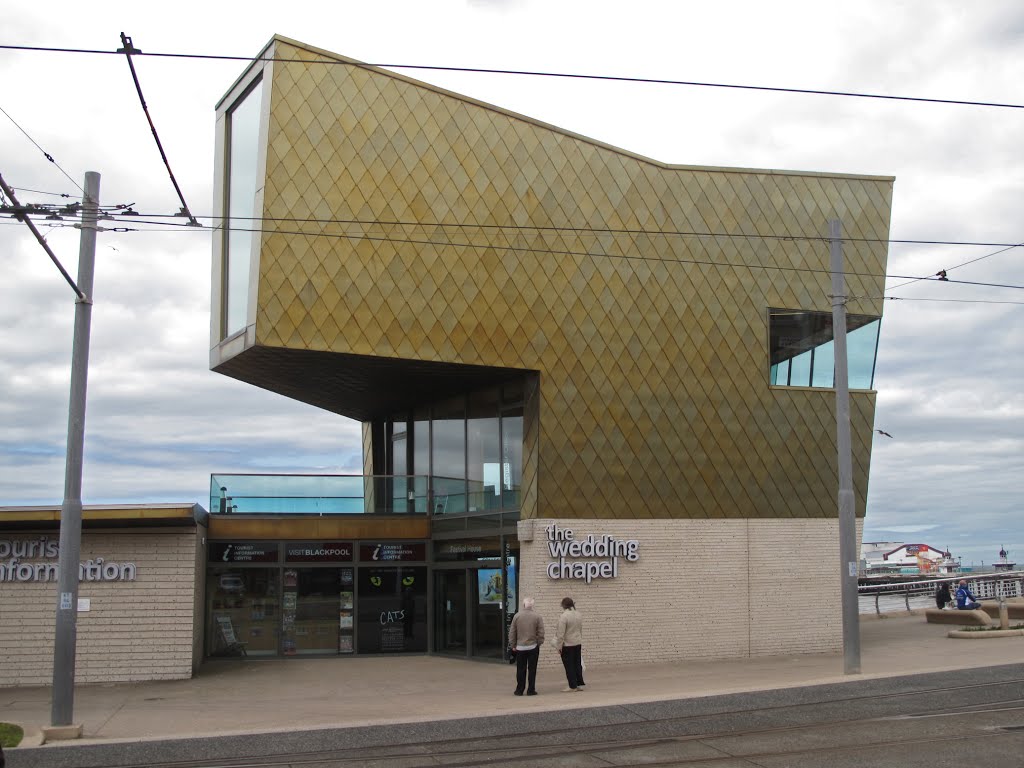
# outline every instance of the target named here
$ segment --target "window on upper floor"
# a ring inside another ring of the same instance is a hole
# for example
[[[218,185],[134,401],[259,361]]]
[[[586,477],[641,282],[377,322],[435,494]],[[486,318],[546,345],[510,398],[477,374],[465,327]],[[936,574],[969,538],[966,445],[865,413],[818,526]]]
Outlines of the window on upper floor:
[[[226,226],[224,271],[225,301],[223,334],[227,337],[245,328],[247,323],[249,296],[249,280],[253,243],[257,241],[260,228],[255,209],[256,195],[262,184],[258,176],[259,154],[258,142],[262,95],[261,80],[257,81],[228,112],[227,129],[227,214],[229,218]]]
[[[835,364],[832,312],[769,309],[769,358],[770,366],[769,383],[776,386],[833,388],[835,379]],[[876,316],[847,314],[847,329],[848,386],[852,389],[872,389],[880,324],[880,318]]]

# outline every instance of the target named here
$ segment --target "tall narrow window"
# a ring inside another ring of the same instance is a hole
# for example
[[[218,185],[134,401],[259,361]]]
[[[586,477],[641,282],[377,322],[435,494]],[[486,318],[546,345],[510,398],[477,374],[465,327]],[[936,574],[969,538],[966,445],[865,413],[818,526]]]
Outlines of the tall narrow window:
[[[415,491],[414,485],[409,477],[408,460],[407,420],[404,414],[396,417],[391,423],[390,463],[389,472],[392,476],[391,502],[390,507],[393,511],[400,513],[407,513],[412,512],[410,501],[414,499]],[[412,491],[414,496],[409,496]]]
[[[258,242],[256,232],[260,229],[255,208],[256,195],[262,184],[257,175],[259,152],[259,124],[262,96],[261,81],[257,82],[229,111],[227,123],[228,138],[227,203],[228,221],[224,224],[226,229],[224,282],[225,286],[224,336],[230,336],[246,327],[249,297],[249,277],[254,239]]]
[[[469,410],[467,424],[467,462],[469,486],[469,511],[474,512],[501,508],[501,496],[500,432],[499,427],[499,393],[496,387],[472,394],[469,398]]]
[[[435,497],[435,514],[467,512],[466,483],[466,422],[465,399],[460,396],[435,405],[433,410],[431,450]]]

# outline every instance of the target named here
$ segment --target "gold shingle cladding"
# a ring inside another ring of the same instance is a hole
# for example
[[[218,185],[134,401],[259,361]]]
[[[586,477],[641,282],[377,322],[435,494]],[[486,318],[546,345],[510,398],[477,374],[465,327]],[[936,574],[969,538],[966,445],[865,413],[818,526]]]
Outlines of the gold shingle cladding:
[[[419,82],[276,37],[264,77],[270,78],[263,203],[254,351],[261,350],[270,370],[274,351],[301,359],[335,360],[334,391],[302,394],[301,373],[286,386],[227,362],[224,371],[356,417],[369,415],[345,404],[358,388],[360,360],[375,360],[403,379],[406,401],[393,397],[393,408],[405,407],[418,372],[443,364],[538,372],[540,381],[523,473],[537,492],[524,495],[523,517],[606,518],[816,518],[836,516],[835,396],[831,390],[772,388],[768,382],[768,307],[830,311],[828,219],[841,220],[849,293],[851,313],[880,315],[893,178],[666,165]],[[857,514],[864,513],[875,393],[853,392],[851,410]]]

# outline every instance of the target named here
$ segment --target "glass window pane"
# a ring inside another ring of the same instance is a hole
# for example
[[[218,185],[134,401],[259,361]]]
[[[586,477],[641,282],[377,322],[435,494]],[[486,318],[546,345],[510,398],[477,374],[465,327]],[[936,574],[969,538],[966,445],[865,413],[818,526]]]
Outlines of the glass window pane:
[[[391,490],[390,509],[397,513],[410,513],[409,492],[414,488],[407,475],[407,441],[404,431],[401,436],[392,439],[391,446]]]
[[[785,361],[771,366],[770,375],[770,383],[774,385],[786,386],[789,382],[789,361]]]
[[[257,656],[276,655],[278,648],[279,596],[277,568],[238,568],[229,569],[211,569],[208,573],[207,596],[208,614],[206,652],[207,656]]]
[[[411,473],[419,475],[428,475],[432,474],[430,463],[430,433],[429,410],[425,408],[418,408],[415,413],[413,425],[413,464],[411,468]]]
[[[506,594],[503,571],[499,558],[494,568],[481,568],[473,572],[475,579],[475,589],[471,590],[474,646],[473,656],[499,659],[503,656],[507,641],[502,614],[502,609]]]
[[[810,385],[811,360],[811,352],[806,352],[795,357],[791,361],[790,386],[801,386],[806,387]]]
[[[465,512],[467,508],[466,489],[466,434],[465,401],[463,397],[457,397],[437,405],[434,409],[432,423],[432,473],[435,479],[435,505],[441,505],[443,513]]]
[[[834,387],[835,373],[835,367],[834,340],[818,346],[814,351],[813,369],[811,383],[812,387],[830,388]]]
[[[420,480],[428,477],[432,474],[430,464],[430,433],[429,410],[425,408],[420,408],[415,411],[413,426],[413,465],[407,469],[408,473],[416,476],[414,483],[416,492],[415,497],[415,513],[427,513],[428,503],[425,484]]]
[[[427,615],[427,567],[361,567],[358,571],[358,649],[360,653],[381,653],[426,651],[427,645],[426,619]]]
[[[503,412],[501,425],[502,433],[502,490],[503,500],[502,505],[504,509],[519,509],[522,476],[523,440],[523,412],[522,407]]]
[[[498,390],[492,389],[470,395],[467,425],[467,468],[469,484],[469,512],[500,508],[501,478],[500,461],[499,408]]]
[[[247,315],[251,254],[255,232],[259,228],[256,223],[255,197],[262,183],[257,177],[259,153],[259,120],[261,109],[262,83],[258,82],[228,113],[228,191],[227,208],[230,219],[226,241],[225,296],[225,334],[230,335],[245,328]]]
[[[871,389],[873,385],[873,378],[880,325],[880,320],[876,319],[858,328],[847,333],[847,346],[849,373],[848,379],[850,389]]]
[[[349,610],[342,611],[341,579],[337,568],[301,568],[284,570],[283,615],[282,644],[285,655],[339,653],[339,629],[341,622],[351,622],[351,592],[347,592],[345,602],[349,604]]]

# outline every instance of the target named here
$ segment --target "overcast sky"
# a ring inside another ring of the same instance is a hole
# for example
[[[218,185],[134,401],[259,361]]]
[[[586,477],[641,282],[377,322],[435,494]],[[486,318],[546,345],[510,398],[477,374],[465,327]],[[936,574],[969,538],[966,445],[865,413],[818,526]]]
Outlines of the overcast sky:
[[[532,0],[470,0],[358,3],[202,3],[34,6],[4,0],[0,44],[114,51],[123,30],[143,52],[252,56],[276,33],[371,63],[515,69],[772,86],[1023,104],[1024,95],[1024,7],[1018,2],[683,2]],[[892,238],[1013,243],[1024,240],[1024,110],[504,75],[398,71],[659,160],[672,163],[894,175]],[[209,372],[210,231],[103,232],[98,239],[83,489],[84,503],[186,501],[207,505],[210,472],[360,472],[359,424]],[[894,437],[875,436],[865,538],[945,546],[966,562],[991,563],[1002,545],[1024,563],[1021,503],[1024,425],[1024,304],[1024,290],[932,281],[895,289],[885,307],[875,385],[879,393],[876,426]],[[0,106],[74,179],[74,184],[7,118],[0,113],[0,172],[23,202],[59,202],[58,192],[79,200],[85,171],[102,173],[101,201],[169,215],[180,207],[139,105],[125,57],[0,50]],[[0,220],[0,504],[59,504],[62,498],[74,295],[24,225]],[[215,104],[245,67],[238,61],[144,57],[134,60],[148,106],[189,206],[196,215],[211,213]],[[1001,249],[992,247],[893,244],[889,252],[889,275],[927,276]],[[949,272],[955,280],[1024,285],[1023,249],[1012,249]],[[78,231],[69,227],[46,230],[49,243],[71,273],[77,273]]]

